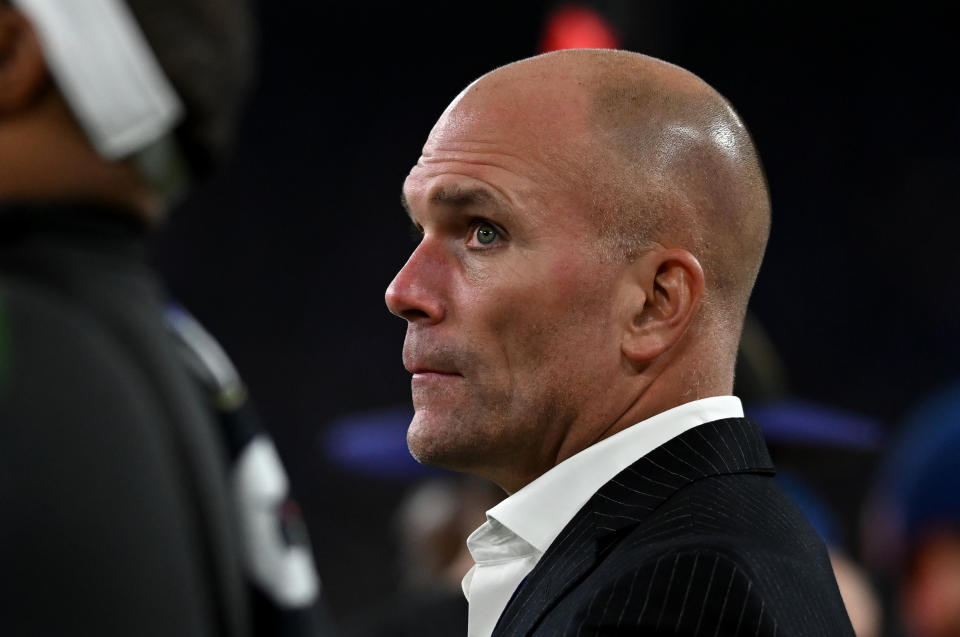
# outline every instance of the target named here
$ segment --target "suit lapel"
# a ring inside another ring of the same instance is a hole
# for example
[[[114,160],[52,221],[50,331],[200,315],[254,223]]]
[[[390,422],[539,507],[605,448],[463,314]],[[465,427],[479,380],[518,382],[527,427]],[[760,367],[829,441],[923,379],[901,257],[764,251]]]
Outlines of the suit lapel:
[[[504,611],[494,631],[494,636],[527,635],[545,613],[569,590],[590,573],[623,535],[643,520],[675,492],[694,481],[712,475],[750,472],[773,473],[773,467],[759,427],[746,420],[733,418],[707,423],[690,430],[652,451],[606,483],[584,506],[566,526],[516,592]]]

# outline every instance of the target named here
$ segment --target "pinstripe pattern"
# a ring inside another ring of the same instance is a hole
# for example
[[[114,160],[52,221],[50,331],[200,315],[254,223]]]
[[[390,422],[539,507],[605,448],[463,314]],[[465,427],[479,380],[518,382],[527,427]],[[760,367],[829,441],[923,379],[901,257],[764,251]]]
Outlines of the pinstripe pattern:
[[[726,419],[696,427],[651,452],[605,484],[567,525],[517,591],[503,613],[493,633],[494,637],[541,636],[682,635],[692,637],[776,637],[853,637],[823,545],[798,510],[772,480],[773,467],[758,428],[745,419]]]

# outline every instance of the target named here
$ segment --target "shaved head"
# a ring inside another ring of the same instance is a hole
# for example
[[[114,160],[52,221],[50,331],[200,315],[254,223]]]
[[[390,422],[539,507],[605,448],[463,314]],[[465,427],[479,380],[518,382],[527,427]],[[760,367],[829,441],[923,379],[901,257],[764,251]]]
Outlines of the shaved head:
[[[473,472],[493,480],[511,492],[587,446],[658,413],[698,398],[730,394],[746,304],[762,258],[770,222],[766,183],[749,133],[726,100],[702,80],[683,69],[640,54],[607,50],[567,50],[533,57],[493,70],[468,86],[441,115],[404,183],[404,204],[422,239],[385,293],[389,309],[408,321],[403,360],[413,375],[414,418],[407,435],[411,452],[422,462]]]
[[[526,113],[542,144],[544,157],[553,164],[558,178],[578,188],[600,237],[599,245],[605,258],[630,260],[651,244],[688,249],[702,263],[706,278],[705,306],[725,322],[732,320],[737,336],[766,245],[770,223],[770,201],[764,172],[749,131],[726,99],[704,81],[688,71],[658,59],[626,51],[580,49],[551,52],[495,69],[472,84],[451,106],[448,113],[471,95],[511,95],[503,108]],[[536,99],[536,91],[544,103],[536,109],[514,108],[525,99]]]
[[[602,235],[618,256],[629,258],[650,241],[687,248],[701,261],[706,273],[709,300],[716,303],[730,302],[743,312],[760,265],[769,232],[770,206],[765,177],[755,147],[745,126],[728,102],[706,83],[683,69],[643,55],[609,51],[606,55],[575,55],[597,70],[588,89],[591,96],[591,118],[599,143],[598,167],[590,172],[602,178],[593,180],[597,217]]]

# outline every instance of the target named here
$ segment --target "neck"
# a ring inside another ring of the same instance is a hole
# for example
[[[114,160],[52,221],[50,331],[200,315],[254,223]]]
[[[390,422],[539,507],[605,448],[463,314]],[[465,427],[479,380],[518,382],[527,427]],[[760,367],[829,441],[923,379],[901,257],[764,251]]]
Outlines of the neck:
[[[655,415],[689,402],[707,397],[731,395],[733,390],[733,364],[723,365],[717,355],[693,346],[692,341],[688,341],[662,359],[653,361],[643,369],[628,368],[618,381],[608,385],[612,390],[603,393],[603,412],[590,414],[590,422],[579,428],[571,428],[559,449],[556,459],[558,463],[586,448]]]

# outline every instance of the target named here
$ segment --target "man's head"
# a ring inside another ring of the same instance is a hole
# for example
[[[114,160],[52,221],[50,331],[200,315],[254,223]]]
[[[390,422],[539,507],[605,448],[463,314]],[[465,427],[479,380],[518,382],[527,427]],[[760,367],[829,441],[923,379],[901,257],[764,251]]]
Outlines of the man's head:
[[[159,193],[177,170],[193,179],[207,177],[230,150],[233,134],[252,85],[255,35],[251,4],[245,0],[93,0],[83,3],[52,3],[41,0],[0,0],[0,156],[7,171],[0,179],[0,197],[22,199],[93,199],[137,209],[158,208]]]
[[[404,186],[404,201],[423,238],[385,294],[391,311],[409,321],[403,361],[413,375],[414,419],[407,434],[411,451],[420,461],[483,475],[512,492],[576,452],[644,418],[687,401],[731,391],[736,349],[747,301],[764,249],[770,219],[765,179],[748,133],[726,101],[700,79],[677,67],[638,54],[616,51],[577,50],[551,53],[517,62],[485,75],[462,92],[439,118]]]

